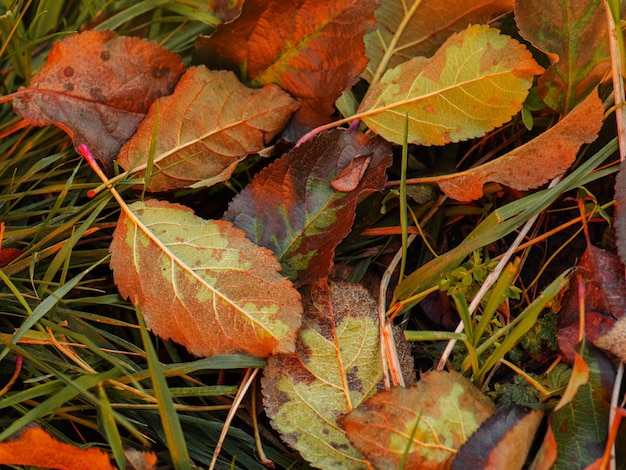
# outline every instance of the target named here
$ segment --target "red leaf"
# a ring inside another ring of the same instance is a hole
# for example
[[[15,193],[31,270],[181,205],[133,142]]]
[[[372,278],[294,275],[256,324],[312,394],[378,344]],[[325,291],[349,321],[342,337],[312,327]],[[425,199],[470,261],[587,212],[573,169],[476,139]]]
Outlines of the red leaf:
[[[50,51],[46,65],[32,80],[30,86],[17,92],[13,102],[14,110],[34,125],[41,126],[55,124],[68,133],[73,139],[75,147],[85,143],[104,166],[109,167],[122,144],[131,137],[152,103],[159,97],[170,94],[185,69],[180,57],[154,42],[134,37],[122,37],[111,31],[88,31],[67,38],[53,45]]]
[[[0,251],[0,268],[8,265],[9,264],[23,253],[23,251],[19,249],[13,248],[2,248]]]
[[[376,0],[341,0],[333,2],[321,2],[317,0],[306,0],[298,2],[287,2],[279,0],[247,0],[244,6],[242,15],[236,22],[218,27],[215,33],[209,37],[200,37],[196,43],[196,50],[199,60],[215,69],[223,68],[240,72],[243,80],[259,86],[274,82],[300,100],[302,105],[293,118],[292,125],[311,128],[328,122],[333,111],[333,104],[343,91],[355,84],[367,64],[363,36],[372,29],[374,22],[374,10],[377,4]]]
[[[253,180],[231,203],[225,217],[237,227],[243,229],[251,240],[257,244],[272,249],[282,265],[283,274],[300,284],[315,282],[327,276],[333,261],[335,248],[349,232],[353,223],[356,204],[367,195],[382,189],[386,181],[385,169],[392,164],[390,145],[380,138],[351,131],[332,130],[319,135],[290,152],[258,174]],[[355,188],[347,193],[340,190]]]

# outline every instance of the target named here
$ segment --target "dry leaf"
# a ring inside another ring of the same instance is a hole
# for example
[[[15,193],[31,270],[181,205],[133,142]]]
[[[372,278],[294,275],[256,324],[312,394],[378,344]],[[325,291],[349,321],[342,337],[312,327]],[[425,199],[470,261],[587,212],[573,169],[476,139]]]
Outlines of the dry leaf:
[[[122,213],[113,236],[111,247],[111,265],[120,294],[140,307],[148,327],[157,335],[184,345],[192,353],[199,356],[211,356],[220,354],[241,353],[262,357],[272,354],[293,352],[295,345],[295,336],[301,320],[300,296],[289,281],[280,275],[278,262],[267,249],[256,246],[246,238],[244,232],[223,221],[207,221],[195,216],[191,210],[182,206],[161,201],[151,200],[130,205],[133,217]]]
[[[525,190],[537,187],[563,173],[572,164],[581,145],[595,141],[603,122],[604,108],[596,90],[590,95],[569,114],[554,126],[527,143],[488,163],[437,182],[441,190],[451,198],[461,201],[469,201],[483,197],[483,185],[489,182],[496,182],[520,190]]]
[[[228,179],[238,163],[248,155],[259,151],[283,128],[299,104],[276,85],[269,85],[259,90],[250,89],[241,84],[232,72],[211,71],[201,66],[191,68],[184,74],[172,95],[159,100],[152,106],[148,115],[135,134],[120,150],[118,161],[124,169],[134,169],[140,176],[144,176],[147,163],[152,158],[152,170],[147,189],[154,192],[181,188],[210,186]],[[156,139],[154,156],[150,155],[150,143],[155,135]]]
[[[405,125],[408,118],[408,142],[423,145],[442,145],[481,136],[511,119],[521,108],[535,75],[543,71],[526,48],[518,42],[487,26],[473,25],[462,32],[451,36],[431,59],[415,58],[401,64],[385,73],[380,81],[372,83],[356,115],[371,129],[392,143],[401,144],[405,141]]]
[[[344,90],[354,85],[367,64],[363,36],[373,28],[376,0],[342,0],[330,2],[321,2],[317,0],[304,0],[297,2],[285,2],[281,0],[246,0],[240,19],[228,25],[221,26],[209,37],[202,37],[197,40],[196,49],[198,60],[216,69],[224,68],[242,73],[242,80],[258,86],[274,83],[279,85],[303,104],[293,117],[292,125],[306,129],[314,127],[330,121],[334,103]]]
[[[109,167],[122,144],[131,137],[151,105],[157,98],[170,94],[184,71],[184,66],[180,57],[154,42],[134,37],[122,37],[111,31],[88,31],[65,38],[54,44],[43,69],[33,77],[29,87],[19,89],[13,101],[14,110],[34,125],[41,126],[52,124],[59,126],[72,137],[76,148],[85,143],[105,167]]]
[[[10,440],[0,443],[0,465],[15,465],[41,467],[51,469],[74,470],[114,470],[107,453],[97,448],[81,449],[72,445],[64,443],[55,439],[40,427],[27,427],[15,440]]]
[[[244,0],[206,0],[209,7],[220,19],[222,23],[229,23],[237,19],[241,15],[242,7],[244,3]]]

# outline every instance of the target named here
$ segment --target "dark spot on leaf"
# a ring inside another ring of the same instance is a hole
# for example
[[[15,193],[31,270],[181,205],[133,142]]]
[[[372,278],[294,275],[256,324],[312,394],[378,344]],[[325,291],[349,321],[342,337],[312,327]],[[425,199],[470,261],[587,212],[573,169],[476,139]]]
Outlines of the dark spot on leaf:
[[[364,392],[362,380],[358,376],[359,368],[356,366],[349,370],[346,375],[350,390],[356,391],[362,393]]]
[[[74,69],[70,66],[68,66],[63,69],[63,73],[65,77],[72,77],[74,74]]]
[[[101,88],[97,87],[92,87],[89,92],[91,97],[99,101],[104,101],[104,96]]]
[[[154,68],[151,73],[154,79],[155,78],[163,78],[167,76],[170,72],[170,71],[169,67],[164,67],[160,68]]]
[[[73,91],[75,87],[74,84],[73,84],[69,82],[65,82],[63,86],[64,91]]]
[[[107,51],[102,51],[100,54],[100,58],[104,61],[106,61],[110,59],[110,53]]]

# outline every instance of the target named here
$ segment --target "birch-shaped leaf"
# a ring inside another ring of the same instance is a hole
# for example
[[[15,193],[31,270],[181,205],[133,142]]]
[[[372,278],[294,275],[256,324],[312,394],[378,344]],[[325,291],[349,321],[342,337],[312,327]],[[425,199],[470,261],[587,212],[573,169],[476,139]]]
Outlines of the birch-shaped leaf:
[[[221,25],[210,37],[200,37],[196,43],[196,58],[212,68],[237,71],[244,82],[258,86],[274,83],[279,85],[303,104],[294,116],[293,124],[307,128],[314,127],[330,121],[334,103],[344,90],[354,85],[367,63],[363,36],[373,29],[376,0],[341,0],[330,2],[322,2],[318,0],[304,0],[296,2],[287,2],[280,0],[246,0],[241,17],[230,25]]]
[[[554,109],[566,114],[585,98],[587,94],[600,83],[610,69],[610,57],[605,2],[601,0],[516,0],[515,5],[515,17],[521,35],[539,49],[546,53],[552,64],[540,78],[538,83],[541,96],[548,105]]]
[[[495,410],[491,401],[470,382],[459,374],[440,371],[433,371],[422,375],[416,386],[408,388],[396,388],[376,394],[338,421],[354,446],[377,468],[437,469],[449,468],[451,460],[461,446]],[[399,466],[407,452],[404,468]]]
[[[292,150],[257,175],[252,181],[231,203],[224,217],[246,232],[254,243],[272,249],[282,265],[284,274],[298,284],[315,282],[327,276],[332,265],[335,248],[350,231],[354,220],[356,204],[366,196],[375,191],[382,190],[386,181],[386,170],[392,163],[390,144],[377,137],[351,131],[333,130],[321,134]]]
[[[476,25],[450,37],[431,59],[415,58],[401,64],[385,73],[380,81],[372,84],[359,110],[358,117],[362,118],[369,128],[391,142],[402,144],[404,139],[405,122],[408,118],[408,142],[424,145],[442,145],[481,136],[506,122],[521,109],[521,105],[526,97],[534,76],[543,70],[534,60],[528,50],[518,42],[487,26]]]
[[[190,209],[163,201],[150,200],[129,205],[130,214],[122,213],[111,243],[111,265],[120,294],[141,309],[148,327],[157,335],[184,345],[192,353],[198,356],[211,356],[220,354],[243,353],[261,357],[271,354],[293,352],[296,332],[300,324],[302,308],[299,295],[290,282],[279,274],[280,266],[269,250],[256,246],[248,240],[243,232],[224,221],[207,221],[194,215]]]
[[[280,432],[284,441],[300,452],[314,467],[340,469],[368,468],[368,464],[352,446],[343,431],[337,424],[337,419],[357,406],[376,392],[377,385],[382,379],[376,302],[364,288],[356,284],[340,283],[325,283],[303,288],[303,326],[298,335],[296,354],[273,356],[269,358],[262,381],[265,408],[274,428]]]
[[[20,89],[14,96],[13,102],[14,110],[31,123],[38,126],[54,124],[66,131],[73,139],[76,149],[81,144],[86,144],[105,167],[109,168],[121,145],[131,137],[155,100],[171,93],[184,70],[182,58],[154,42],[134,37],[122,37],[111,31],[87,31],[65,38],[52,46],[43,70],[33,77],[29,87]]]
[[[159,100],[151,107],[148,115],[135,134],[120,150],[118,161],[121,166],[143,175],[149,162],[152,166],[147,189],[154,192],[189,187],[210,186],[228,179],[238,163],[248,155],[262,149],[284,126],[299,104],[276,85],[269,85],[259,90],[253,90],[241,84],[232,72],[207,70],[204,66],[190,68],[181,79],[172,95]],[[151,141],[156,138],[154,155],[151,155]]]
[[[574,161],[579,148],[585,143],[591,143],[596,139],[602,125],[604,114],[604,109],[598,94],[594,92],[563,119],[550,129],[525,144],[490,162],[441,180],[437,182],[441,190],[450,197],[462,201],[467,201],[480,198],[483,194],[483,185],[488,182],[496,182],[520,190],[525,190],[538,187],[564,172]]]
[[[432,56],[451,34],[464,30],[470,24],[485,24],[494,18],[513,9],[513,0],[458,0],[452,1],[430,0],[382,0],[381,5],[376,11],[377,30],[365,36],[366,54],[370,60],[362,76],[369,81],[377,81],[386,70],[415,57],[421,56],[428,57]]]

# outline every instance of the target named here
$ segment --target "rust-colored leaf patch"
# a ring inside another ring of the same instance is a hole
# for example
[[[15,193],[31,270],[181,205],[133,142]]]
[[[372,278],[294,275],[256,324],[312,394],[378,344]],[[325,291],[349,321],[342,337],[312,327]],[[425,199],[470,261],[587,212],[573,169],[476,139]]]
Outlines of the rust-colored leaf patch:
[[[122,144],[131,137],[155,100],[172,92],[184,69],[181,58],[156,43],[140,38],[119,36],[113,31],[88,31],[83,33],[70,36],[54,44],[44,67],[32,80],[29,87],[18,90],[13,101],[14,110],[34,125],[41,126],[52,124],[59,126],[73,138],[75,147],[85,143],[93,153],[108,168]]]

